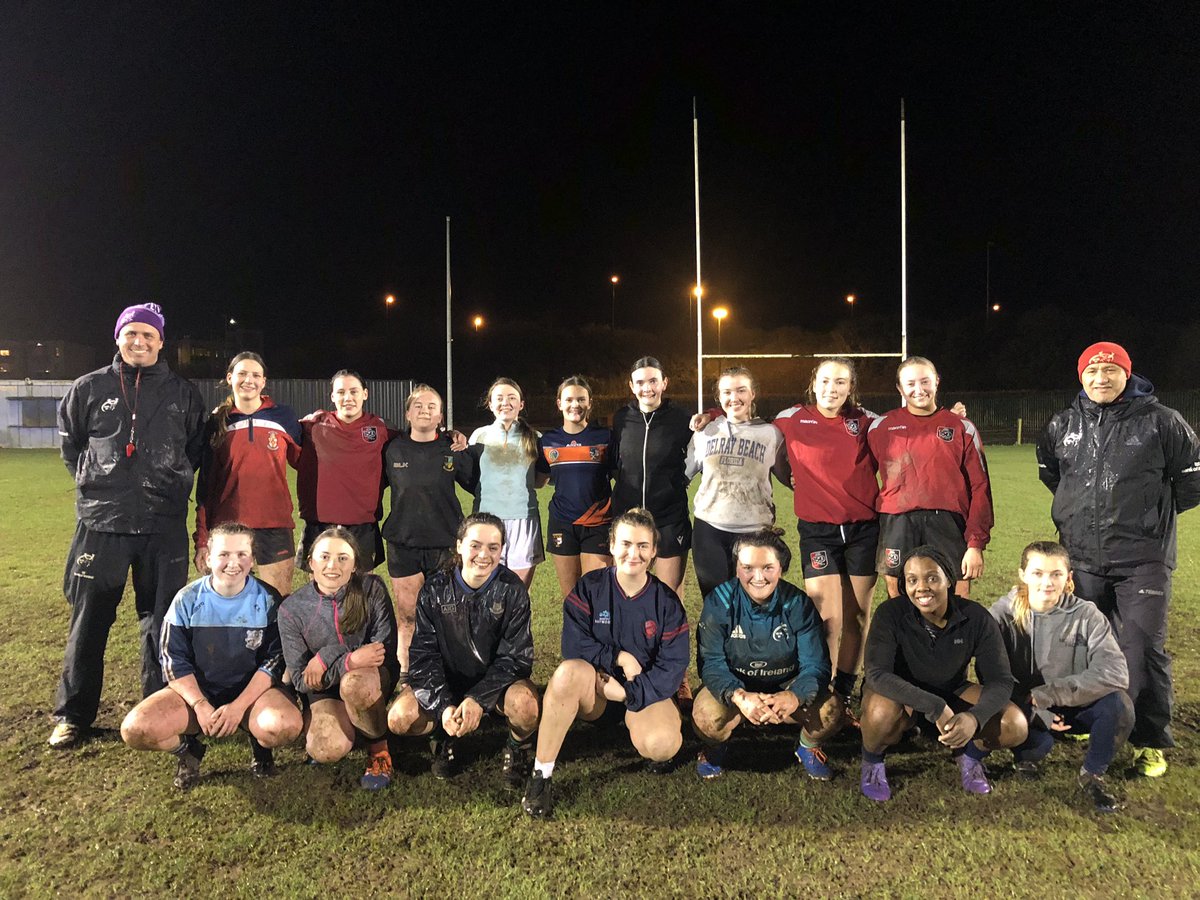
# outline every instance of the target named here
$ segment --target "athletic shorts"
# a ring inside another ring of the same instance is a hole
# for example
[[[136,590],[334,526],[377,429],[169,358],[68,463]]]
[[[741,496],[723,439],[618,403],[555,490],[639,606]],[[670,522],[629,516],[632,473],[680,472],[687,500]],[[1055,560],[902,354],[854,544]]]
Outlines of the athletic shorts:
[[[875,574],[877,548],[879,543],[879,524],[877,520],[836,524],[796,520],[805,579],[828,575],[870,576]]]
[[[367,564],[362,567],[365,571],[371,571],[383,563],[385,558],[384,542],[377,522],[344,526],[352,535]],[[314,541],[323,531],[334,526],[324,523],[310,523],[306,522],[300,547],[297,553],[297,566],[306,572],[310,572],[308,561]]]
[[[546,540],[546,551],[553,555],[566,556],[577,556],[582,553],[600,555],[609,555],[609,525],[585,526],[564,521],[549,516]]]
[[[545,560],[539,517],[530,518],[502,520],[505,528],[506,540],[501,561],[507,568],[517,570],[529,569]]]
[[[880,514],[880,528],[876,567],[879,573],[898,578],[902,576],[902,561],[907,553],[918,546],[928,544],[939,548],[956,565],[963,557],[967,549],[965,538],[965,521],[959,514],[942,510],[915,510],[904,514]]]
[[[658,528],[660,537],[658,546],[657,557],[662,559],[682,557],[686,556],[691,546],[692,527],[690,520],[685,517],[681,521],[667,525],[659,525]]]
[[[255,528],[254,533],[254,558],[257,565],[267,565],[288,560],[295,556],[296,550],[294,528]]]
[[[394,578],[399,578],[422,574],[428,577],[440,568],[451,558],[452,550],[448,548],[421,548],[405,546],[386,540],[387,554],[387,567],[389,575]]]
[[[973,711],[973,704],[962,699],[960,695],[976,683],[965,681],[952,692],[930,691],[942,699],[953,714]],[[936,724],[931,722],[922,714],[914,713],[915,719],[914,723],[921,731],[932,739],[936,739],[940,734]],[[988,723],[979,722],[980,729]],[[1003,714],[1003,706],[1000,712],[994,718]]]

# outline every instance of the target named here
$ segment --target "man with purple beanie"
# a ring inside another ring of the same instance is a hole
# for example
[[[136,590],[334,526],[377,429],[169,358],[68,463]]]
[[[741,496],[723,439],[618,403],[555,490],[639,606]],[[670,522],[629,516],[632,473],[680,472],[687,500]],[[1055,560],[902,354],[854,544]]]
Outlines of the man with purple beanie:
[[[131,569],[140,628],[143,697],[164,687],[157,643],[165,610],[188,578],[189,548],[186,522],[188,503],[203,445],[204,403],[195,385],[171,372],[163,358],[164,318],[157,303],[128,306],[117,319],[114,335],[118,352],[111,365],[76,379],[58,407],[62,458],[76,482],[77,525],[64,573],[64,592],[71,608],[62,677],[57,691],[50,745],[60,750],[76,746],[96,718],[100,700],[106,642]]]
[[[1200,504],[1200,444],[1195,433],[1179,413],[1158,403],[1149,380],[1133,373],[1129,354],[1118,343],[1097,342],[1083,351],[1076,367],[1083,388],[1071,406],[1052,417],[1036,447],[1040,478],[1053,493],[1052,516],[1074,568],[1074,594],[1094,602],[1110,620],[1129,667],[1129,693],[1135,707],[1135,725],[1129,741],[1133,748],[1136,773],[1158,778],[1168,770],[1162,750],[1174,746],[1170,724],[1174,701],[1170,658],[1165,649],[1172,569],[1176,566],[1176,515]]]

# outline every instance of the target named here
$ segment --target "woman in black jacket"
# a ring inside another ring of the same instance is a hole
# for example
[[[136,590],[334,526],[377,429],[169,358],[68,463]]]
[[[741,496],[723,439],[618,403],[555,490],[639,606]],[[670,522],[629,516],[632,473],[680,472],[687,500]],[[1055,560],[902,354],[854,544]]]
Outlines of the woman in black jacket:
[[[891,797],[884,766],[885,749],[899,742],[906,730],[919,722],[918,713],[936,729],[938,742],[952,749],[959,766],[963,790],[975,794],[991,793],[983,760],[991,749],[1017,747],[1028,735],[1024,714],[1009,701],[1014,683],[999,629],[986,608],[950,592],[960,573],[943,552],[927,544],[913,549],[904,559],[900,584],[901,596],[886,600],[876,611],[867,640],[865,656],[866,683],[864,688],[861,721],[863,752],[861,790],[868,798],[882,803]],[[969,682],[966,672],[973,658],[980,684]]]
[[[434,734],[432,772],[438,779],[454,775],[454,742],[478,728],[486,712],[505,717],[511,730],[503,752],[503,775],[514,787],[522,785],[532,765],[534,736],[540,716],[539,695],[531,680],[533,654],[529,594],[518,577],[500,563],[505,539],[503,521],[489,513],[475,513],[465,519],[458,529],[455,564],[432,575],[423,586],[417,600],[415,631],[409,651],[409,690],[402,690],[388,713],[388,727],[396,734],[411,736]]]

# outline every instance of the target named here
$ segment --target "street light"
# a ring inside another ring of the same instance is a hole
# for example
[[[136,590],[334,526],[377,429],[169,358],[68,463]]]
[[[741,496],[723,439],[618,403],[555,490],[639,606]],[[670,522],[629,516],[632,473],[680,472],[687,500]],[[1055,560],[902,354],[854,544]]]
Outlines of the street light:
[[[390,294],[385,297],[385,316],[390,319],[390,310],[395,303],[395,299],[394,295]]]
[[[715,307],[712,311],[713,317],[717,320],[718,332],[718,356],[721,352],[721,332],[723,320],[729,315],[729,310],[725,307]]]
[[[610,280],[612,287],[612,310],[611,329],[615,331],[615,299],[616,287],[619,282],[619,276],[615,274],[611,276]]]
[[[855,306],[856,300],[856,295],[852,294],[848,294],[845,299],[851,310],[851,315],[853,318]]]
[[[482,316],[476,315],[473,319],[474,330],[478,332],[483,324],[484,324],[484,320]]]
[[[999,312],[1001,308],[1000,304],[996,303],[991,306],[991,311],[994,312]]]

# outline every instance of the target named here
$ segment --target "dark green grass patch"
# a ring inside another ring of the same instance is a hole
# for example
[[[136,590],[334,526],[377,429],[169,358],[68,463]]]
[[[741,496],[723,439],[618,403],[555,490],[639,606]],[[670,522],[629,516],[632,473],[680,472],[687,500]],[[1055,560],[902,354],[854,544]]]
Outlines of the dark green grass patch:
[[[136,623],[127,597],[110,641],[99,733],[76,753],[55,753],[45,746],[66,626],[61,569],[74,524],[72,483],[54,454],[37,451],[0,451],[0,541],[5,573],[0,608],[0,896],[370,896],[805,896],[1189,896],[1200,882],[1200,685],[1200,513],[1183,516],[1171,625],[1179,705],[1170,772],[1160,781],[1125,780],[1121,756],[1111,779],[1129,805],[1121,815],[1097,818],[1076,795],[1074,779],[1084,748],[1060,743],[1035,784],[1005,777],[1008,754],[993,754],[994,794],[983,798],[963,794],[949,754],[923,743],[904,744],[888,757],[895,799],[880,807],[858,793],[858,745],[849,731],[826,747],[839,775],[829,785],[808,781],[792,755],[794,736],[780,732],[735,735],[726,775],[713,783],[696,779],[690,728],[678,769],[662,777],[645,773],[619,724],[582,725],[569,735],[554,780],[558,804],[554,822],[527,821],[498,771],[503,732],[493,724],[461,745],[465,771],[447,783],[430,777],[426,741],[395,742],[396,779],[386,792],[369,796],[356,787],[365,761],[361,750],[335,765],[310,766],[299,746],[278,752],[281,777],[262,783],[250,778],[244,737],[211,744],[201,785],[184,796],[172,789],[173,758],[124,749],[114,729],[139,698]],[[1039,485],[1029,448],[990,449],[998,523],[976,596],[988,604],[1012,585],[1019,551],[1031,539],[1051,536],[1048,493]],[[534,580],[536,679],[543,684],[557,662],[562,600],[549,562]],[[685,603],[694,621],[701,602],[690,575]],[[791,524],[790,495],[779,489],[780,519]]]

